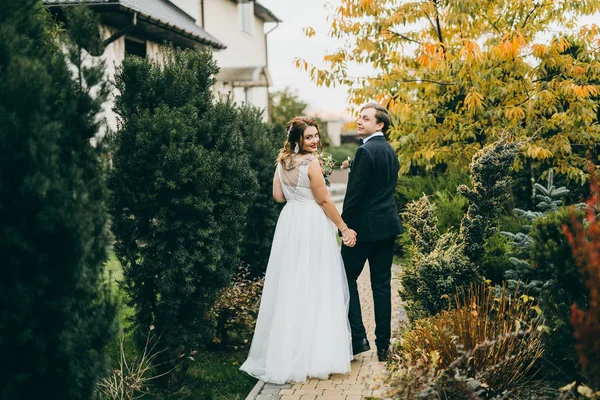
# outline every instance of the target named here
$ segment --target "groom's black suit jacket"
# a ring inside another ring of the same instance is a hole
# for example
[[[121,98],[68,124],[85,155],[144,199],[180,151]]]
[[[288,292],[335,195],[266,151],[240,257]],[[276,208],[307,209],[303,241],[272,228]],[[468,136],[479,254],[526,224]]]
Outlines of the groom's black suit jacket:
[[[399,162],[396,154],[391,146],[382,135],[371,138],[357,150],[350,169],[348,184],[343,206],[342,218],[350,228],[357,231],[357,241],[373,242],[389,238],[397,235],[402,231],[401,222],[395,205],[394,194],[397,182],[399,169]]]

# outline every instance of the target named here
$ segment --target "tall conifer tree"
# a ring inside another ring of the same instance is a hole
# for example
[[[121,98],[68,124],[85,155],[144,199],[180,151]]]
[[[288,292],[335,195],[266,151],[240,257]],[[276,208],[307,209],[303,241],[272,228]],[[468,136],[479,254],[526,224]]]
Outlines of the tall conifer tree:
[[[89,144],[100,128],[96,122],[101,102],[89,93],[100,81],[84,71],[81,80],[74,79],[73,72],[80,72],[78,64],[70,70],[47,12],[39,0],[1,0],[0,5],[0,114],[0,248],[4,275],[0,281],[0,399],[88,399],[92,397],[95,383],[104,366],[104,347],[111,337],[115,308],[102,281],[103,264],[107,256],[107,215],[105,201],[107,194],[99,157],[99,149]],[[91,16],[82,11],[80,22]]]

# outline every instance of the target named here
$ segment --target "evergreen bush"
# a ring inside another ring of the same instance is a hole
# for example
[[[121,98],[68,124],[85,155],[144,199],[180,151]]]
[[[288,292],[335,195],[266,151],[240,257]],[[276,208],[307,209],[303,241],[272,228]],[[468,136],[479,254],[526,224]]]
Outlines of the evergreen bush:
[[[577,359],[573,329],[570,319],[570,309],[573,304],[577,304],[581,307],[586,307],[588,298],[583,279],[573,256],[568,242],[562,230],[563,225],[572,228],[572,222],[567,208],[562,208],[536,220],[533,224],[530,234],[532,239],[531,252],[531,259],[532,266],[527,270],[528,274],[521,274],[520,280],[536,282],[537,297],[550,332],[545,336],[546,358],[551,364],[547,370],[564,382],[576,379]],[[582,212],[578,211],[579,217],[582,217]]]
[[[346,160],[350,157],[350,159],[354,158],[355,153],[358,148],[358,144],[352,143],[347,143],[340,146],[329,146],[328,151],[332,156],[332,157],[335,162],[336,166],[340,166],[342,162]]]
[[[101,147],[93,147],[89,142],[99,131],[98,116],[106,83],[102,81],[103,64],[91,62],[85,69],[81,63],[67,64],[66,54],[71,61],[85,57],[82,44],[97,35],[97,21],[85,7],[73,12],[64,53],[47,11],[40,0],[2,1],[0,5],[0,223],[0,252],[3,256],[3,276],[0,282],[0,399],[90,399],[94,394],[95,383],[106,368],[105,347],[114,332],[116,306],[103,279],[103,265],[107,257],[108,237],[105,177],[100,162]],[[81,27],[96,25],[96,33]]]
[[[459,233],[449,231],[438,237],[437,220],[435,209],[425,196],[407,206],[403,217],[413,241],[410,264],[404,268],[401,278],[402,284],[401,296],[406,302],[407,315],[412,322],[416,319],[435,314],[447,307],[450,295],[458,288],[467,286],[482,279],[481,259],[485,252],[485,246],[488,239],[497,230],[498,220],[502,211],[502,205],[507,195],[506,189],[510,183],[509,172],[519,146],[518,144],[500,142],[493,145],[487,146],[475,155],[471,164],[471,188],[461,184],[458,189],[468,200],[468,209],[462,220]]]
[[[505,272],[505,278],[511,287],[525,287],[537,300],[543,312],[549,332],[545,336],[546,358],[549,362],[545,372],[564,382],[577,379],[577,359],[570,316],[570,309],[573,303],[585,308],[588,301],[584,283],[566,238],[562,231],[563,226],[571,227],[572,223],[567,209],[562,206],[570,191],[564,187],[555,187],[553,170],[549,170],[546,185],[534,184],[534,197],[537,201],[536,211],[514,208],[515,214],[524,222],[519,232],[500,232],[509,239],[512,249],[507,253],[510,257],[510,267]],[[583,218],[583,213],[578,210],[579,218]],[[582,204],[577,204],[575,208],[581,208]]]
[[[468,287],[470,283],[480,280],[478,269],[465,255],[463,245],[458,244],[458,234],[450,232],[442,235],[436,243],[435,247],[431,252],[423,254],[419,253],[414,254],[410,264],[405,267],[402,272],[402,287],[400,291],[401,298],[406,302],[405,307],[409,320],[412,321],[436,314],[449,307],[450,301],[450,295],[455,292],[457,287]]]
[[[251,272],[251,276],[258,277],[265,272],[269,256],[275,228],[281,208],[281,204],[274,201],[272,195],[272,185],[275,168],[275,161],[279,150],[285,139],[286,131],[273,124],[265,124],[262,119],[262,111],[256,108],[248,106],[239,107],[240,118],[238,125],[244,139],[244,150],[250,161],[250,168],[256,173],[258,189],[252,197],[248,199],[248,215],[244,232],[243,244],[241,258]]]
[[[470,174],[471,186],[461,185],[458,188],[459,193],[466,197],[469,203],[468,210],[461,222],[460,231],[461,240],[465,245],[465,252],[472,262],[478,264],[485,250],[485,244],[488,238],[498,231],[498,222],[503,210],[504,203],[509,199],[509,189],[511,184],[510,173],[518,151],[520,147],[520,143],[500,141],[492,145],[487,146],[475,155],[470,165]]]
[[[134,57],[126,58],[116,77],[116,84],[120,94],[117,98],[115,108],[119,118],[119,129],[114,139],[114,168],[111,175],[113,228],[116,239],[115,251],[124,269],[124,283],[135,311],[137,338],[142,346],[148,329],[152,324],[160,338],[158,348],[165,347],[166,351],[156,357],[159,372],[174,370],[168,376],[171,389],[177,388],[187,366],[179,361],[214,337],[214,327],[210,320],[210,310],[220,289],[229,283],[233,272],[238,265],[248,207],[256,190],[256,174],[251,168],[240,129],[240,112],[232,103],[214,103],[212,92],[217,67],[209,51],[176,50],[167,48],[161,61],[150,61]]]
[[[448,171],[443,173],[430,171],[425,171],[417,175],[403,175],[399,177],[395,192],[396,205],[398,210],[401,210],[410,202],[418,199],[424,195],[430,196],[438,192],[442,193],[455,194],[458,186],[469,182],[467,174]]]
[[[504,280],[506,270],[510,268],[511,263],[508,254],[511,250],[508,238],[498,232],[489,237],[485,244],[484,253],[481,259],[480,267],[483,277],[488,280],[494,285],[499,284]]]
[[[600,187],[598,179],[595,175],[595,167],[591,166],[591,195],[587,202],[584,220],[573,207],[570,212],[571,220],[571,226],[564,225],[562,229],[567,238],[569,244],[572,248],[572,253],[576,261],[580,274],[579,278],[585,280],[585,286],[582,297],[587,297],[587,304],[582,305],[574,302],[571,307],[571,323],[573,327],[573,335],[578,356],[578,360],[582,372],[586,378],[588,386],[597,391],[600,389],[600,293],[600,221],[598,213],[600,209]],[[600,395],[599,391],[596,395]]]

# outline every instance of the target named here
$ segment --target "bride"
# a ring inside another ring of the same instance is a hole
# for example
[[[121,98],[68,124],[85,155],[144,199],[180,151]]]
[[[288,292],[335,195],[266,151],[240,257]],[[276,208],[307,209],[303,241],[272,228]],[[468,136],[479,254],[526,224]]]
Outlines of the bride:
[[[266,382],[281,384],[292,381],[301,382],[310,377],[325,379],[332,373],[347,373],[352,359],[351,336],[347,317],[349,297],[346,277],[336,238],[336,227],[342,234],[344,243],[348,246],[355,246],[357,233],[347,227],[329,196],[317,152],[321,149],[318,127],[313,119],[298,116],[288,123],[287,139],[277,159],[277,165],[273,181],[273,198],[279,202],[287,202],[280,214],[274,235],[256,327],[248,358],[240,369]]]

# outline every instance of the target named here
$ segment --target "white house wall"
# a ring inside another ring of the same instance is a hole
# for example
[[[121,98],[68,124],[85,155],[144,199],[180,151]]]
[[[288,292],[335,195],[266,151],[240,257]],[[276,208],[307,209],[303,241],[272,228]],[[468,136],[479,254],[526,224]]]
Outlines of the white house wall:
[[[106,70],[106,76],[110,81],[114,83],[114,78],[116,73],[116,69],[122,64],[125,56],[125,42],[124,37],[120,37],[106,47],[102,56],[105,62]],[[103,104],[103,115],[106,119],[107,125],[110,130],[116,131],[117,127],[117,120],[116,115],[112,110],[117,92],[114,88],[109,96],[109,100]],[[116,33],[117,29],[101,24],[100,29],[103,39],[106,39]]]
[[[208,1],[204,0],[205,12],[205,30],[227,46],[225,50],[216,51],[213,53],[219,67],[225,68],[234,67],[257,67],[266,66],[266,55],[267,51],[265,37],[264,21],[254,15],[254,24],[252,36],[242,31],[242,24],[241,15],[237,4],[229,0],[216,0]],[[264,117],[268,118],[266,111],[268,107],[269,99],[268,87],[256,87],[244,89],[237,88],[232,91],[233,100],[239,104],[248,103],[265,110]],[[231,90],[230,85],[221,85],[219,89],[222,96]]]
[[[229,0],[205,0],[204,4],[205,10],[205,30],[227,46],[225,50],[217,51],[213,54],[220,67],[245,67],[266,66],[266,49],[264,31],[264,22],[260,19],[254,16],[254,31],[252,35],[248,35],[242,31],[242,24],[241,17],[237,4]],[[199,21],[199,15],[195,18]]]

